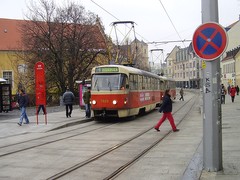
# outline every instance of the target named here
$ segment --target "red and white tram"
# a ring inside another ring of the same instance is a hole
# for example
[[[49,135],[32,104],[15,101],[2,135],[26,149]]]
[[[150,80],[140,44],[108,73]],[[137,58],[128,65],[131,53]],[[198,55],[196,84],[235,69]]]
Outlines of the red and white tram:
[[[161,103],[164,92],[166,88],[170,88],[173,96],[176,96],[176,92],[174,80],[170,80],[152,73],[141,70],[131,67],[119,65],[104,65],[102,66],[95,67],[92,69],[91,102],[91,108],[94,114],[94,118],[103,117],[119,117],[119,118],[137,115],[140,113],[144,113],[152,110]]]

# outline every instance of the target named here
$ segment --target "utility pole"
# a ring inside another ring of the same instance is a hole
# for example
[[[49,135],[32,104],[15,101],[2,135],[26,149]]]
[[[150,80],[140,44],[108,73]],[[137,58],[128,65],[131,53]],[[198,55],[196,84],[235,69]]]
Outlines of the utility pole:
[[[211,61],[206,61],[206,67],[203,71],[203,165],[205,170],[210,171],[217,171],[222,170],[222,120],[221,113],[220,90],[220,59],[219,57]],[[218,0],[202,0],[202,23],[213,22],[218,23]],[[207,41],[211,41],[210,37]]]

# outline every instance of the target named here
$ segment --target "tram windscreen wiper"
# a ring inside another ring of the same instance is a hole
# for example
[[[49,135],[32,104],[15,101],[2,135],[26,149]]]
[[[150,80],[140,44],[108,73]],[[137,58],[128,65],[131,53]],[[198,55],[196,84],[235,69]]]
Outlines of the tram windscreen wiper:
[[[108,82],[108,86],[110,90],[111,91],[112,91],[111,84],[109,80]]]
[[[99,91],[98,83],[98,79],[97,78],[94,85],[94,89],[97,85],[97,90]]]

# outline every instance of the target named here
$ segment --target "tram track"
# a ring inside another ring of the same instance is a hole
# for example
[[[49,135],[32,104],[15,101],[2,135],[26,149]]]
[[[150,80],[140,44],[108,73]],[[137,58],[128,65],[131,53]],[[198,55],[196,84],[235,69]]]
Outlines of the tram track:
[[[147,153],[151,150],[157,145],[164,139],[167,137],[168,137],[171,132],[171,131],[171,130],[167,132],[169,133],[167,133],[162,137],[147,148],[145,149],[135,157],[131,160],[112,173],[108,176],[103,179],[106,180],[110,180],[114,179],[120,174],[126,170],[131,167],[131,165],[137,161]],[[177,126],[187,117],[192,110],[194,106],[191,106],[191,108],[189,110],[177,124]],[[196,102],[196,99],[195,99],[193,104],[197,103]]]
[[[93,162],[98,160],[103,157],[110,154],[110,153],[115,151],[128,144],[128,143],[133,141],[143,136],[153,130],[153,126],[144,130],[132,137],[103,151],[96,155],[89,158],[84,161],[78,163],[55,174],[48,178],[46,179],[50,180],[57,179],[61,179],[61,178],[65,179],[64,177],[65,175],[68,179],[68,175],[76,171],[81,168],[86,166]],[[139,153],[134,156],[135,157],[130,160],[129,160],[125,163],[112,172],[107,176],[102,179],[112,179],[127,169],[135,162],[140,158],[143,156],[157,145],[164,139],[169,136],[169,134],[173,131],[169,130],[168,132],[164,134],[164,136],[158,139],[145,148]],[[184,105],[183,105],[172,114],[176,114],[180,111],[184,109],[183,108],[186,108],[185,114],[184,115],[177,124],[178,125],[181,123],[186,116],[188,116],[194,106],[193,106],[196,102],[196,96],[194,100],[194,97],[187,101],[185,101]],[[190,108],[188,108],[187,109],[185,105],[187,104],[190,103]],[[143,137],[143,142],[146,141]]]
[[[2,162],[7,162],[16,156],[19,157],[26,155],[30,157],[37,157],[37,155],[33,155],[32,152],[43,152],[43,154],[39,154],[39,157],[52,154],[56,151],[57,154],[54,154],[53,158],[57,162],[45,161],[43,166],[51,171],[45,172],[39,171],[36,175],[41,175],[41,179],[72,179],[72,174],[76,173],[74,177],[83,177],[78,175],[79,174],[84,173],[89,166],[94,167],[107,159],[111,159],[110,155],[120,151],[125,151],[126,146],[133,146],[137,143],[142,142],[143,146],[139,151],[135,152],[130,151],[132,155],[131,158],[120,164],[114,162],[114,168],[110,171],[100,176],[94,176],[100,179],[110,179],[125,171],[129,167],[153,148],[172,132],[161,129],[161,133],[156,132],[150,124],[158,112],[153,112],[133,120],[114,123],[111,122],[106,125],[105,123],[94,123],[94,126],[91,125],[87,126],[67,129],[63,132],[56,131],[56,133],[22,142],[7,145],[0,147],[1,151],[0,158]],[[177,116],[184,114],[186,115],[175,123],[179,125],[185,116],[187,116],[185,112],[189,113],[189,112],[193,106],[192,98],[190,100],[179,103],[177,103],[173,110],[174,110],[173,115],[180,113]],[[74,156],[74,161],[70,161],[67,165],[60,165],[59,162],[67,162],[69,161],[68,157],[64,157],[66,153],[65,149],[73,153],[71,156]],[[125,126],[125,132],[130,133],[127,135],[119,138],[123,129]],[[24,160],[24,164],[31,164],[31,158]],[[98,167],[101,169],[111,169],[111,162],[109,167]],[[18,163],[23,163],[20,159],[15,161],[17,161],[15,166],[18,167]],[[50,170],[53,163],[58,169]],[[151,143],[147,141],[152,137],[156,138]],[[72,141],[77,143],[75,147],[71,147]],[[95,151],[88,152],[92,147],[96,147]],[[111,138],[113,132],[118,135]],[[38,167],[38,163],[35,163],[33,168]],[[139,122],[143,124],[139,126],[136,126]],[[107,143],[103,146],[101,145],[105,143],[105,140]],[[83,142],[84,146],[80,146]],[[145,124],[148,124],[146,129]],[[47,153],[51,150],[50,154]],[[76,151],[80,152],[75,154]],[[53,133],[53,131],[47,133]]]
[[[57,136],[61,135],[75,131],[79,131],[79,129],[86,128],[87,126],[81,128],[77,128],[69,130],[62,132],[49,135],[44,136],[37,138],[24,141],[16,143],[3,146],[0,147],[1,151],[0,156],[0,158],[6,156],[10,155],[24,151],[32,149],[43,146],[49,144],[53,143],[67,139],[81,135],[94,131],[105,128],[114,124],[116,123],[105,125],[88,130],[87,130],[83,132],[77,133],[72,135],[66,136],[62,138],[57,137]],[[5,148],[9,148],[14,147],[13,149],[14,149],[18,148],[13,146],[21,145],[24,146],[28,146],[29,143],[33,143],[32,142],[47,139],[51,137],[55,137],[56,136],[56,139],[51,141],[47,140],[48,141],[38,144],[29,146],[30,147],[20,148],[16,150],[10,151],[8,149],[6,153],[3,152]],[[89,126],[93,126],[94,125],[89,125]],[[95,125],[97,124],[93,124]]]

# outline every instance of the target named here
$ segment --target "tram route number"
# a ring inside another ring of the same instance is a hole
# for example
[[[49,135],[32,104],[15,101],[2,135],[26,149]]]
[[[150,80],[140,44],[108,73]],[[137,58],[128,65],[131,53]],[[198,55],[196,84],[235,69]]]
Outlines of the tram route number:
[[[109,100],[105,99],[101,99],[101,103],[109,103]]]

